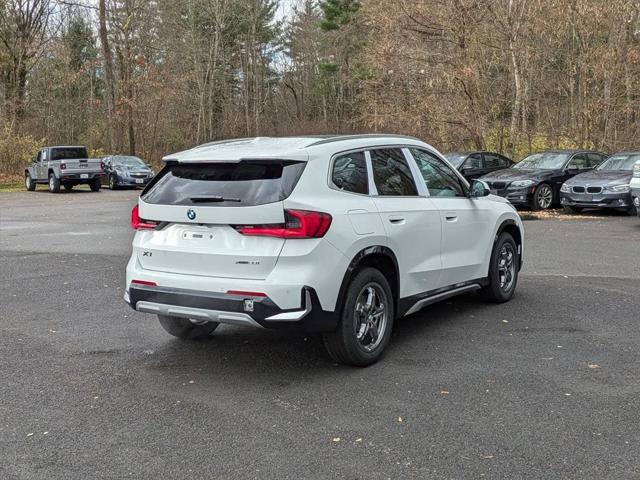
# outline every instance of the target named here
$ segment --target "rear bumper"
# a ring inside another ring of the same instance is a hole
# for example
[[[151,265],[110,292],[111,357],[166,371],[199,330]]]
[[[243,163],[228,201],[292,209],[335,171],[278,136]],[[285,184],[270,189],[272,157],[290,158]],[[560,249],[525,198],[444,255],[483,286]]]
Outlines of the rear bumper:
[[[101,178],[105,175],[104,172],[69,172],[61,170],[60,177],[60,181],[86,182],[96,178]]]
[[[560,200],[562,206],[567,206],[587,208],[597,208],[604,209],[608,208],[619,209],[624,209],[629,208],[632,204],[632,200],[631,193],[611,193],[589,194],[577,194],[561,192]]]
[[[303,287],[300,293],[300,308],[284,310],[279,308],[269,297],[243,296],[166,287],[138,285],[133,285],[125,292],[124,299],[135,311],[230,324],[269,328],[299,328],[309,332],[323,332],[335,330],[337,323],[337,316],[332,312],[323,312],[315,290],[309,287]]]

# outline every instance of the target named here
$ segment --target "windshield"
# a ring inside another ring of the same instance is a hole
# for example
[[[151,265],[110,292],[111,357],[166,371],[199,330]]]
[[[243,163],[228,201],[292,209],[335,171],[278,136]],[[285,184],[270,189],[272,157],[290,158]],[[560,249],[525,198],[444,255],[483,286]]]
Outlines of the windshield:
[[[640,162],[640,154],[624,154],[620,155],[614,155],[599,166],[595,169],[600,171],[605,170],[617,170],[632,171],[633,167],[636,162]]]
[[[530,155],[515,165],[513,168],[520,169],[546,169],[553,170],[562,168],[565,163],[571,154],[552,152],[546,152],[544,153],[538,153]]]
[[[450,153],[443,156],[445,156],[445,157],[454,167],[459,168],[467,157],[467,155],[466,154],[454,153]]]
[[[112,162],[114,166],[145,166],[145,163],[141,159],[137,157],[127,156],[123,156],[121,157],[113,157]]]

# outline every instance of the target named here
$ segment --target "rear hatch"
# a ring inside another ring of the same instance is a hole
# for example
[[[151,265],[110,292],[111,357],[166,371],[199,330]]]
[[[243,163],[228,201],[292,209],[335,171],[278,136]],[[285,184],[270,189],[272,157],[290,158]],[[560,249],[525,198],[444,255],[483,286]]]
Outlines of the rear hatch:
[[[251,279],[265,279],[274,268],[286,239],[269,236],[248,236],[241,233],[242,227],[261,225],[283,225],[285,221],[283,202],[292,192],[305,166],[305,162],[273,160],[247,160],[235,162],[168,164],[157,176],[142,194],[139,204],[139,218],[160,223],[155,229],[140,236],[138,259],[143,268],[156,271],[203,276]]]

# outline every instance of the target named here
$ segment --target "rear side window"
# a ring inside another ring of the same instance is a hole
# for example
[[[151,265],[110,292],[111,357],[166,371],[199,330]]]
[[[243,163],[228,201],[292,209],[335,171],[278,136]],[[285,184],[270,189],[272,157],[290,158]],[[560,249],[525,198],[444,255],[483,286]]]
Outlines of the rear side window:
[[[370,151],[373,170],[374,181],[379,195],[384,196],[417,196],[418,194],[416,185],[408,163],[404,155],[400,149],[380,149]]]
[[[489,153],[485,153],[484,155],[486,168],[506,168],[510,166],[510,162],[505,158],[495,154]]]
[[[368,194],[368,183],[367,170],[365,156],[363,152],[355,152],[338,157],[334,160],[332,174],[332,183],[341,190],[361,194]]]
[[[186,205],[200,204],[210,206],[254,206],[277,202],[286,199],[293,191],[305,167],[305,162],[285,161],[243,161],[235,163],[170,164],[163,169],[148,190],[141,195],[144,201],[151,204]]]
[[[62,160],[67,159],[84,159],[88,158],[87,148],[81,147],[66,147],[64,148],[55,148],[51,149],[51,156],[50,161]]]
[[[595,168],[596,167],[602,163],[604,159],[601,155],[593,153],[589,153],[587,154],[589,167]]]

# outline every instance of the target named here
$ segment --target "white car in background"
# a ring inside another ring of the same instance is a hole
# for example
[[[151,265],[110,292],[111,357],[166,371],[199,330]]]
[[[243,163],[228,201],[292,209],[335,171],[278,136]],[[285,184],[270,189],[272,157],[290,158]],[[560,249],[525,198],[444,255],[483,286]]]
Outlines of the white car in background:
[[[170,334],[186,340],[209,336],[220,323],[271,328],[298,326],[309,332],[322,332],[327,350],[336,361],[361,366],[376,362],[389,342],[394,321],[433,303],[465,292],[478,291],[493,302],[509,301],[514,293],[522,260],[524,234],[521,219],[507,200],[491,195],[485,183],[475,180],[471,186],[434,148],[415,138],[390,135],[343,136],[239,139],[213,143],[165,157],[166,165],[143,192],[132,212],[132,227],[137,230],[127,271],[125,301],[137,311],[157,314],[162,325]]]

